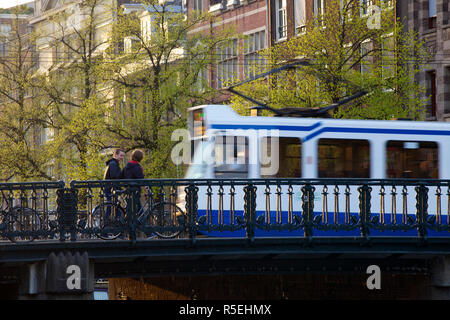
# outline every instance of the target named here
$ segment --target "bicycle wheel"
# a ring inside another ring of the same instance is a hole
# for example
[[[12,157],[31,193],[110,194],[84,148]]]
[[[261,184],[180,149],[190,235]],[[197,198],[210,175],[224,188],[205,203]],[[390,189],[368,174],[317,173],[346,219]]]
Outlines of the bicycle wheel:
[[[41,219],[37,211],[30,208],[22,207],[15,207],[7,214],[5,218],[6,226],[6,233],[9,240],[16,243],[23,243],[30,242],[37,238],[37,236],[32,234],[27,234],[25,233],[42,230]],[[23,232],[26,234],[20,235],[11,235],[12,232]]]
[[[122,234],[125,218],[125,211],[120,207],[109,203],[105,203],[98,206],[93,210],[91,220],[91,227],[100,229],[100,231],[96,232],[96,236],[102,239],[107,240],[113,240],[117,238]],[[105,232],[101,230],[106,229]]]
[[[173,238],[179,235],[181,232],[180,228],[183,224],[183,211],[179,207],[172,203],[165,202],[163,203],[156,203],[152,208],[151,215],[150,213],[152,224],[159,227],[167,228],[167,230],[155,231],[156,235],[161,238]]]

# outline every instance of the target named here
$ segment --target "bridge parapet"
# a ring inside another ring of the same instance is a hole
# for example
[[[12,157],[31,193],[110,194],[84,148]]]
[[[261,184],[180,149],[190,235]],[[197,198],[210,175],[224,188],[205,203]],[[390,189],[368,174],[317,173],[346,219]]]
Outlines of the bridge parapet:
[[[57,197],[56,192],[64,187],[65,183],[61,181],[58,182],[34,182],[12,183],[0,183],[0,236],[15,242],[30,242],[36,238],[42,238],[51,239],[57,236],[58,217],[57,208]]]
[[[58,239],[62,241],[84,239],[124,239],[132,241],[159,238],[187,237],[193,241],[200,236],[247,238],[251,242],[256,237],[268,237],[277,236],[314,238],[334,236],[345,237],[360,237],[362,241],[367,241],[372,237],[414,237],[421,243],[432,237],[450,237],[450,180],[377,179],[204,179],[200,180],[180,179],[143,179],[139,180],[120,180],[72,181],[69,188],[65,188],[64,182],[26,183],[0,183],[0,205],[1,212],[0,237],[16,242],[28,242],[35,239]]]

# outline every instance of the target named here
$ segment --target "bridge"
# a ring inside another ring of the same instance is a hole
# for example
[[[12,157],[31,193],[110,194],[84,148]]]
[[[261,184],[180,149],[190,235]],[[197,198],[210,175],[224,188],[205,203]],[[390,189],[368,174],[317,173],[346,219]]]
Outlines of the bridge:
[[[91,298],[95,278],[157,278],[166,276],[233,275],[366,274],[367,266],[378,265],[381,270],[393,274],[430,275],[430,287],[436,288],[431,297],[450,298],[450,180],[352,179],[211,179],[203,180],[162,179],[92,181],[52,182],[3,183],[0,187],[1,220],[0,227],[0,285],[14,287],[14,298],[32,299],[73,298]],[[79,273],[71,272],[70,266],[79,267]]]

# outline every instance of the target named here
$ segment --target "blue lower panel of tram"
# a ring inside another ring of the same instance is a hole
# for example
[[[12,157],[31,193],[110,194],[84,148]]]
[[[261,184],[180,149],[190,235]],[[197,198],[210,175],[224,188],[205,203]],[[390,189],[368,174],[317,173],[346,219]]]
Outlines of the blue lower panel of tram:
[[[243,211],[235,211],[234,220],[231,224],[229,211],[224,210],[223,215],[219,221],[218,210],[213,210],[209,220],[207,215],[206,210],[198,210],[199,224],[200,234],[212,237],[247,237],[246,226]],[[346,216],[344,212],[340,213],[336,218],[334,213],[328,213],[326,219],[323,219],[322,212],[315,212],[312,233],[314,237],[361,237],[361,229],[359,225],[359,214],[356,212]],[[384,224],[380,222],[379,214],[372,213],[370,220],[369,233],[370,237],[418,237],[417,219],[415,214],[409,214],[405,223],[405,217],[401,214],[395,215],[395,219],[389,214],[385,214],[384,219]],[[256,211],[257,226],[254,231],[255,237],[301,237],[305,235],[303,228],[298,225],[298,217],[302,216],[296,213],[297,219],[294,218],[290,224],[287,211],[283,211],[281,223],[277,223],[277,214],[273,210],[270,215],[270,224],[264,211]],[[450,237],[450,231],[447,216],[442,214],[439,226],[447,230],[436,231],[431,228],[426,228],[426,235],[429,237]],[[430,223],[433,226],[437,226],[437,217],[429,215]]]

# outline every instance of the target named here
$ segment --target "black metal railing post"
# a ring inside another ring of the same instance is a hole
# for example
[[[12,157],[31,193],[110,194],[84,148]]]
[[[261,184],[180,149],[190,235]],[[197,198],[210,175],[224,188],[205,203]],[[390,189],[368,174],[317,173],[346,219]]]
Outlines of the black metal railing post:
[[[60,241],[64,242],[66,238],[66,233],[71,233],[71,241],[76,241],[76,226],[78,210],[78,190],[76,189],[60,188],[62,189],[57,189],[57,213],[59,229],[60,237]]]
[[[415,188],[416,194],[416,210],[417,226],[418,234],[419,238],[424,239],[427,234],[426,226],[428,214],[428,189],[425,185],[421,184]]]
[[[256,213],[256,186],[252,184],[249,184],[244,187],[244,213],[246,225],[246,234],[247,238],[253,243],[255,235]]]
[[[185,188],[186,196],[186,207],[187,221],[187,225],[189,237],[193,242],[195,240],[197,232],[197,221],[198,199],[198,192],[199,188],[194,184],[190,184]]]
[[[313,229],[314,207],[314,194],[315,188],[311,184],[307,183],[301,188],[302,192],[302,213],[303,221],[304,237],[311,238],[313,234]]]
[[[137,224],[137,214],[139,211],[141,206],[140,197],[140,187],[131,184],[127,191],[127,211],[126,215],[127,231],[130,240],[134,243],[136,242]]]
[[[361,236],[365,238],[369,237],[370,222],[371,210],[371,194],[372,188],[365,184],[358,188],[359,194],[359,198],[360,220],[360,224]]]

